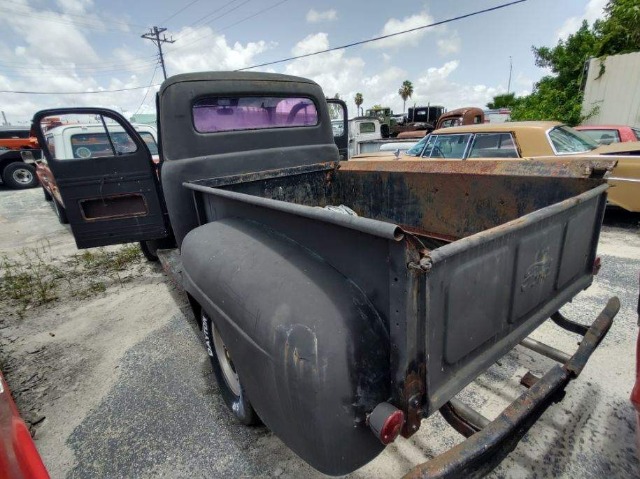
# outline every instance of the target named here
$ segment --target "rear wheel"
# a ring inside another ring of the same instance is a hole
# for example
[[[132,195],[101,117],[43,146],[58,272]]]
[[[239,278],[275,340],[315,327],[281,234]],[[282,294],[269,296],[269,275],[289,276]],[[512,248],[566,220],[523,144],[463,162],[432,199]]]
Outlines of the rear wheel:
[[[257,425],[261,423],[259,418],[252,406],[248,398],[237,373],[230,354],[224,343],[216,326],[203,310],[201,314],[202,328],[205,342],[205,346],[211,362],[221,394],[226,404],[239,421],[247,426]]]
[[[37,177],[35,173],[35,168],[31,165],[21,162],[15,162],[7,165],[4,169],[2,176],[3,181],[6,186],[16,189],[24,189],[34,187],[38,184]]]
[[[158,262],[159,258],[157,255],[157,243],[154,241],[146,241],[146,240],[139,243],[141,250],[146,259],[151,262]]]
[[[57,200],[53,197],[53,206],[56,214],[60,223],[62,224],[66,224],[68,223],[68,219],[64,207],[59,204]]]

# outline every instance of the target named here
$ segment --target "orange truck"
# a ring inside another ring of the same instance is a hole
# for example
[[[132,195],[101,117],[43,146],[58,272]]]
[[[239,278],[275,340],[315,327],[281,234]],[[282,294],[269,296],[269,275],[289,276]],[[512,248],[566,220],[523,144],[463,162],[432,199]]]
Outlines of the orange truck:
[[[38,182],[33,166],[23,162],[20,151],[27,150],[35,150],[40,148],[37,139],[31,135],[30,127],[26,126],[0,126],[0,177],[4,185],[16,189],[30,188],[36,186]]]

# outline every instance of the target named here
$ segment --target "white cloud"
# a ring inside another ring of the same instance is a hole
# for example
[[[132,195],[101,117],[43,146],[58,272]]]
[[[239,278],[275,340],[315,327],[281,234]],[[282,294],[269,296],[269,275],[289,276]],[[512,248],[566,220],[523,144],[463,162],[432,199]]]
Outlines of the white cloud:
[[[583,20],[587,20],[591,24],[596,20],[604,16],[604,8],[609,0],[589,0],[582,15],[581,16],[571,17],[566,20],[557,32],[557,38],[561,40],[566,40],[569,35],[576,32],[582,24]]]
[[[154,85],[145,97],[154,72],[155,56],[152,47],[140,42],[140,50],[129,48],[131,37],[123,37],[118,47],[111,50],[98,50],[98,43],[91,43],[98,28],[75,25],[76,17],[40,8],[36,10],[23,1],[22,8],[55,21],[38,23],[38,27],[34,29],[28,14],[10,17],[0,15],[0,29],[7,33],[0,40],[0,57],[5,65],[16,65],[15,68],[4,68],[0,75],[0,90],[18,91],[85,92],[132,88],[136,90],[98,94],[82,93],[71,95],[43,95],[0,93],[0,105],[11,123],[26,123],[39,109],[67,106],[102,106],[130,115],[140,107],[140,112],[155,111],[154,94],[159,89]],[[263,41],[245,43],[230,43],[224,35],[216,34],[209,26],[173,32],[184,40],[178,44],[165,46],[165,61],[169,75],[184,72],[202,70],[231,70],[248,66],[256,62],[254,56],[273,46]],[[92,0],[58,0],[58,6],[68,13],[86,10],[85,17],[98,19]],[[163,80],[161,70],[158,66],[152,83],[159,83]]]
[[[381,32],[377,36],[382,36],[392,34],[433,23],[434,19],[425,11],[400,20],[393,18],[389,19],[385,24]],[[417,31],[400,35],[370,43],[367,46],[374,48],[392,48],[402,46],[417,46],[429,29],[423,29]]]
[[[497,94],[507,92],[504,86],[489,86],[481,84],[468,84],[455,82],[452,77],[460,65],[458,60],[449,61],[437,67],[427,69],[417,78],[411,78],[407,71],[389,62],[382,69],[371,65],[376,74],[368,74],[364,60],[358,56],[351,56],[351,50],[340,50],[290,62],[284,69],[284,73],[311,78],[321,86],[328,97],[338,93],[347,102],[351,117],[356,113],[354,99],[356,92],[362,93],[364,100],[364,110],[377,103],[390,107],[396,112],[402,112],[403,103],[398,91],[403,81],[409,79],[414,83],[414,95],[407,103],[407,107],[412,105],[441,104],[450,109],[465,106],[477,106],[482,107]],[[306,37],[294,46],[292,53],[301,54],[331,47],[327,33],[317,33]]]
[[[429,103],[442,105],[450,109],[468,106],[475,106],[483,108],[495,95],[505,93],[506,89],[501,85],[493,87],[482,84],[461,84],[454,81],[449,77],[459,68],[459,60],[452,60],[439,67],[429,68],[415,83],[413,101],[417,104],[424,104]]]
[[[249,66],[255,63],[254,57],[274,45],[264,41],[250,42],[244,45],[238,42],[232,44],[228,43],[225,35],[215,33],[209,26],[194,28],[187,27],[175,33],[175,36],[181,38],[182,42],[166,46],[165,50],[167,54],[165,60],[168,70],[173,74],[193,71],[214,70],[233,70]]]
[[[297,56],[312,53],[318,51],[324,50],[329,48],[328,34],[321,32],[314,34],[310,34],[302,40],[295,44],[291,51],[294,56]]]
[[[456,31],[450,34],[447,34],[444,38],[440,38],[437,42],[438,51],[439,55],[444,56],[449,56],[460,52],[461,46],[461,39]]]
[[[312,23],[317,23],[325,21],[333,21],[337,20],[337,12],[335,9],[331,9],[324,11],[320,12],[312,9],[307,13],[306,18],[307,22]]]
[[[67,13],[75,14],[83,14],[87,12],[93,5],[93,0],[56,0],[56,2],[63,11]]]

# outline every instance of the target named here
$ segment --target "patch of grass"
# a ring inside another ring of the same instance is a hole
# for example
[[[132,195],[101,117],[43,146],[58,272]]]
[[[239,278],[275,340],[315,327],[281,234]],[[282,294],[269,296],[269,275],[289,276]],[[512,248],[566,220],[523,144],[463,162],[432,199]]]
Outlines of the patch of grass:
[[[0,302],[9,302],[21,318],[27,309],[55,301],[66,295],[78,298],[87,298],[104,292],[110,284],[124,284],[132,277],[126,274],[131,266],[141,261],[142,255],[138,245],[126,245],[113,251],[100,248],[85,251],[68,257],[58,258],[53,256],[49,243],[42,243],[34,248],[25,248],[15,259],[4,255],[0,257]]]

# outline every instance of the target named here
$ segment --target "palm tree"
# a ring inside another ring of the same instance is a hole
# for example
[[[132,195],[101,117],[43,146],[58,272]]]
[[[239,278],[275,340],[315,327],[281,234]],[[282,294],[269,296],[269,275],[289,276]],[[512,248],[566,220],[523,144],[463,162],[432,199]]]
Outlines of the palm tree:
[[[360,107],[363,103],[363,95],[359,92],[355,94],[355,96],[354,101],[357,107],[357,113],[360,114]]]
[[[405,80],[402,84],[401,88],[397,91],[403,100],[403,113],[405,113],[406,109],[406,101],[407,99],[412,97],[413,91],[414,93],[412,82],[408,80]]]

